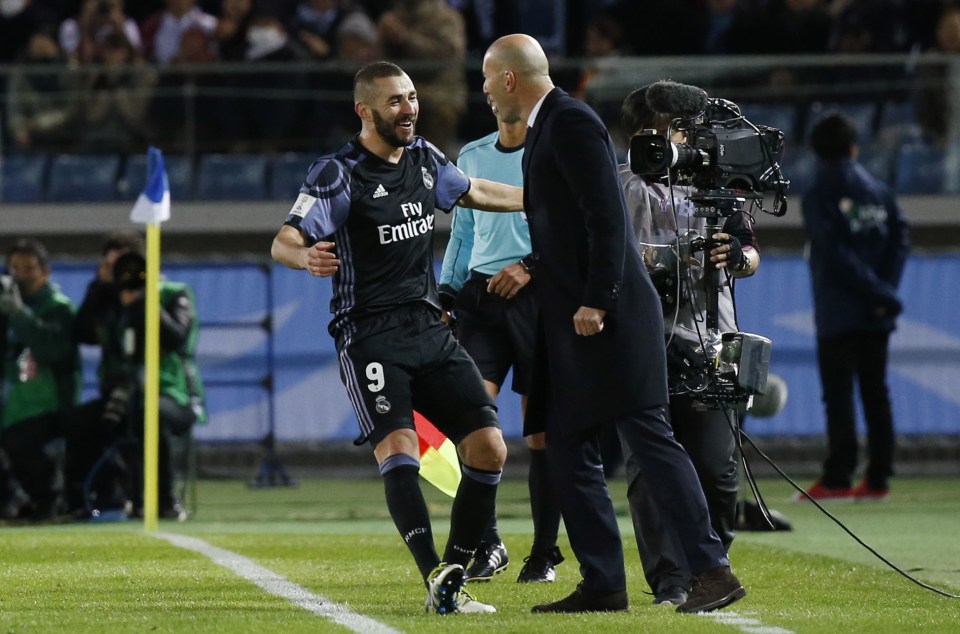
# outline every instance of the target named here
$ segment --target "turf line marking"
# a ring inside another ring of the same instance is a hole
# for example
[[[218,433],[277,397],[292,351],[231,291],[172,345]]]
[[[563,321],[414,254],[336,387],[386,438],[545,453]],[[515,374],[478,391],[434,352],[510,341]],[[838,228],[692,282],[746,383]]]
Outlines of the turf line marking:
[[[229,570],[273,595],[280,597],[319,616],[326,618],[357,633],[400,634],[398,630],[376,620],[351,611],[348,607],[336,603],[320,595],[315,594],[249,559],[231,551],[216,547],[200,539],[183,535],[160,532],[155,535],[178,547],[204,555],[215,563]]]
[[[715,611],[717,612],[700,613],[701,616],[715,620],[723,624],[737,627],[740,631],[752,634],[796,634],[791,630],[776,626],[769,626],[764,624],[758,619],[742,616],[734,612],[729,611],[725,612]]]

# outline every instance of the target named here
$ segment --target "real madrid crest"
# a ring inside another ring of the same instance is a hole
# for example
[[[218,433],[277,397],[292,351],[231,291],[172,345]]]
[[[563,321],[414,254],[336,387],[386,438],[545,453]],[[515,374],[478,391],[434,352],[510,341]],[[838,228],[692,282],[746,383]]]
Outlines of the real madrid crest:
[[[380,414],[384,414],[388,413],[391,409],[391,405],[385,396],[380,395],[376,398],[375,402],[375,406],[376,412]]]
[[[424,186],[429,190],[433,188],[434,184],[434,180],[432,176],[427,169],[428,168],[421,166],[422,173]]]

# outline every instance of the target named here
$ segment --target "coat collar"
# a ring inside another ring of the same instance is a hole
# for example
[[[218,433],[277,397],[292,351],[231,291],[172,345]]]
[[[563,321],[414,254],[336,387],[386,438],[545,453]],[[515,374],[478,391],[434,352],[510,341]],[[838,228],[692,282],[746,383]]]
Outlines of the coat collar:
[[[538,139],[543,128],[543,123],[549,114],[550,110],[561,98],[568,94],[561,89],[555,87],[547,93],[543,100],[533,126],[528,131],[525,143],[525,150],[523,160],[523,169],[526,170],[528,159],[532,154],[532,150]]]

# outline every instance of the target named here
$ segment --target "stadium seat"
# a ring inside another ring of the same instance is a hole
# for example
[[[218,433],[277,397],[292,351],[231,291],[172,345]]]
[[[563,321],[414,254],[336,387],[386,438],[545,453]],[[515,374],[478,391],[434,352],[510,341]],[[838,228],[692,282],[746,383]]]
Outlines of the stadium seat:
[[[300,187],[307,175],[307,171],[312,163],[317,158],[315,154],[301,153],[285,153],[272,159],[270,166],[270,175],[269,198],[275,200],[287,200],[291,202],[296,198]]]
[[[792,104],[774,104],[740,103],[742,114],[752,123],[756,125],[764,125],[779,129],[784,133],[786,143],[791,144],[797,141],[797,108]]]
[[[957,192],[960,188],[958,181],[958,161],[960,161],[960,145],[954,144],[946,148],[934,147],[924,144],[913,144],[902,147],[897,162],[894,191],[901,194],[936,194]]]
[[[49,159],[47,155],[24,154],[0,157],[0,166],[2,166],[2,191],[0,191],[0,201],[11,203],[22,203],[41,202],[44,197],[44,187]]]
[[[810,132],[818,121],[828,115],[838,113],[844,115],[852,120],[857,129],[859,145],[867,145],[874,140],[876,108],[873,103],[841,103],[813,102],[808,108],[807,112],[804,139],[808,141]]]
[[[117,180],[119,175],[120,155],[96,155],[58,154],[51,161],[47,200],[54,202],[112,201],[118,199]]]
[[[169,183],[172,201],[181,200],[189,200],[193,198],[193,162],[187,155],[165,154],[164,161]],[[144,189],[147,176],[147,160],[145,154],[129,155],[118,187],[121,199],[134,201]]]
[[[260,155],[232,154],[210,154],[201,156],[197,181],[197,198],[205,200],[262,200],[266,198],[266,185],[267,159]]]

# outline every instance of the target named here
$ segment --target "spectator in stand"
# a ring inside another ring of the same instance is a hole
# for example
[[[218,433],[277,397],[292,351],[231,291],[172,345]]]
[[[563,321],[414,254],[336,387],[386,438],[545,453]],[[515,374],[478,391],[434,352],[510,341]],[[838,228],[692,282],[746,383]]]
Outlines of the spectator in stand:
[[[223,61],[240,61],[245,59],[247,44],[247,33],[251,21],[254,16],[253,7],[253,0],[222,0],[221,14],[218,19],[216,31],[218,46],[219,59]]]
[[[467,92],[465,71],[463,62],[466,54],[466,37],[464,18],[442,0],[397,0],[394,9],[383,14],[377,24],[378,31],[384,55],[390,59],[402,61],[431,61],[436,64],[429,69],[417,69],[410,74],[418,90],[418,99],[421,105],[421,115],[417,122],[419,134],[427,138],[449,157],[457,156],[459,146],[457,135],[460,119],[466,107]]]
[[[64,54],[71,62],[90,63],[98,63],[98,49],[109,34],[119,32],[125,36],[137,56],[142,53],[142,43],[139,29],[135,21],[124,14],[124,0],[83,0],[78,16],[66,19],[61,24],[59,30],[59,42]]]
[[[600,13],[590,18],[586,27],[583,54],[587,61],[582,73],[574,96],[588,103],[608,125],[615,140],[615,146],[622,150],[622,140],[630,135],[618,132],[620,104],[609,98],[611,93],[621,94],[623,77],[618,71],[619,62],[625,43],[621,26],[612,14]]]
[[[938,63],[922,65],[917,73],[914,105],[918,123],[925,141],[934,146],[944,146],[952,140],[957,139],[960,134],[960,128],[953,104],[955,97],[951,88],[952,83],[949,79],[952,63]],[[936,46],[929,52],[955,55],[960,53],[960,4],[952,3],[945,6],[938,20],[936,28]]]
[[[218,19],[197,6],[197,0],[166,0],[166,9],[153,15],[142,24],[142,34],[144,46],[148,59],[162,65],[174,63],[207,62],[215,60],[215,33]]]
[[[78,130],[78,151],[97,152],[107,151],[127,153],[137,151],[142,147],[147,138],[145,121],[147,109],[157,82],[157,73],[155,69],[139,62],[137,51],[121,31],[111,31],[97,48],[96,56],[92,60],[96,65],[84,77],[78,99],[80,112]]]
[[[344,34],[354,39],[357,35],[372,34],[375,42],[376,38],[374,24],[367,14],[348,0],[301,0],[298,4],[289,28],[290,33],[306,50],[311,58],[322,60],[343,57]],[[361,41],[369,41],[369,37],[365,38],[361,37]],[[351,50],[351,59],[355,52]],[[364,51],[363,56],[369,55]]]
[[[494,41],[503,35],[522,31],[519,0],[448,0],[449,4],[464,16],[467,36],[468,50],[471,54],[482,54],[489,46]]]
[[[253,66],[250,73],[224,75],[213,80],[224,96],[214,99],[214,137],[227,143],[230,150],[236,152],[281,151],[296,133],[294,129],[301,117],[304,101],[297,99],[276,99],[270,94],[278,90],[295,91],[299,89],[307,91],[302,74],[257,71]],[[247,14],[241,15],[237,12],[239,28],[227,43],[221,43],[221,60],[251,63],[293,61],[306,58],[306,54],[289,36],[283,25],[277,17],[260,11],[247,0],[228,0],[224,4],[225,10],[231,4],[242,10],[247,4]]]
[[[349,60],[365,64],[374,61],[380,57],[380,46],[376,26],[366,15],[357,13],[357,16],[363,15],[363,17],[345,21],[339,30],[338,37],[339,42],[338,55],[341,60]]]
[[[824,0],[771,0],[762,6],[756,6],[753,10],[740,12],[728,31],[729,52],[739,54],[813,54],[826,52],[834,23]]]
[[[41,0],[15,0],[0,2],[0,63],[11,63],[17,60],[25,50],[32,36],[39,31],[56,26],[60,21],[61,17],[55,8],[49,7]]]
[[[32,35],[18,65],[11,72],[7,93],[7,124],[10,137],[17,148],[25,150],[56,151],[68,149],[74,138],[74,124],[77,113],[72,94],[76,87],[77,77],[67,66],[55,40],[51,35],[41,31]]]

